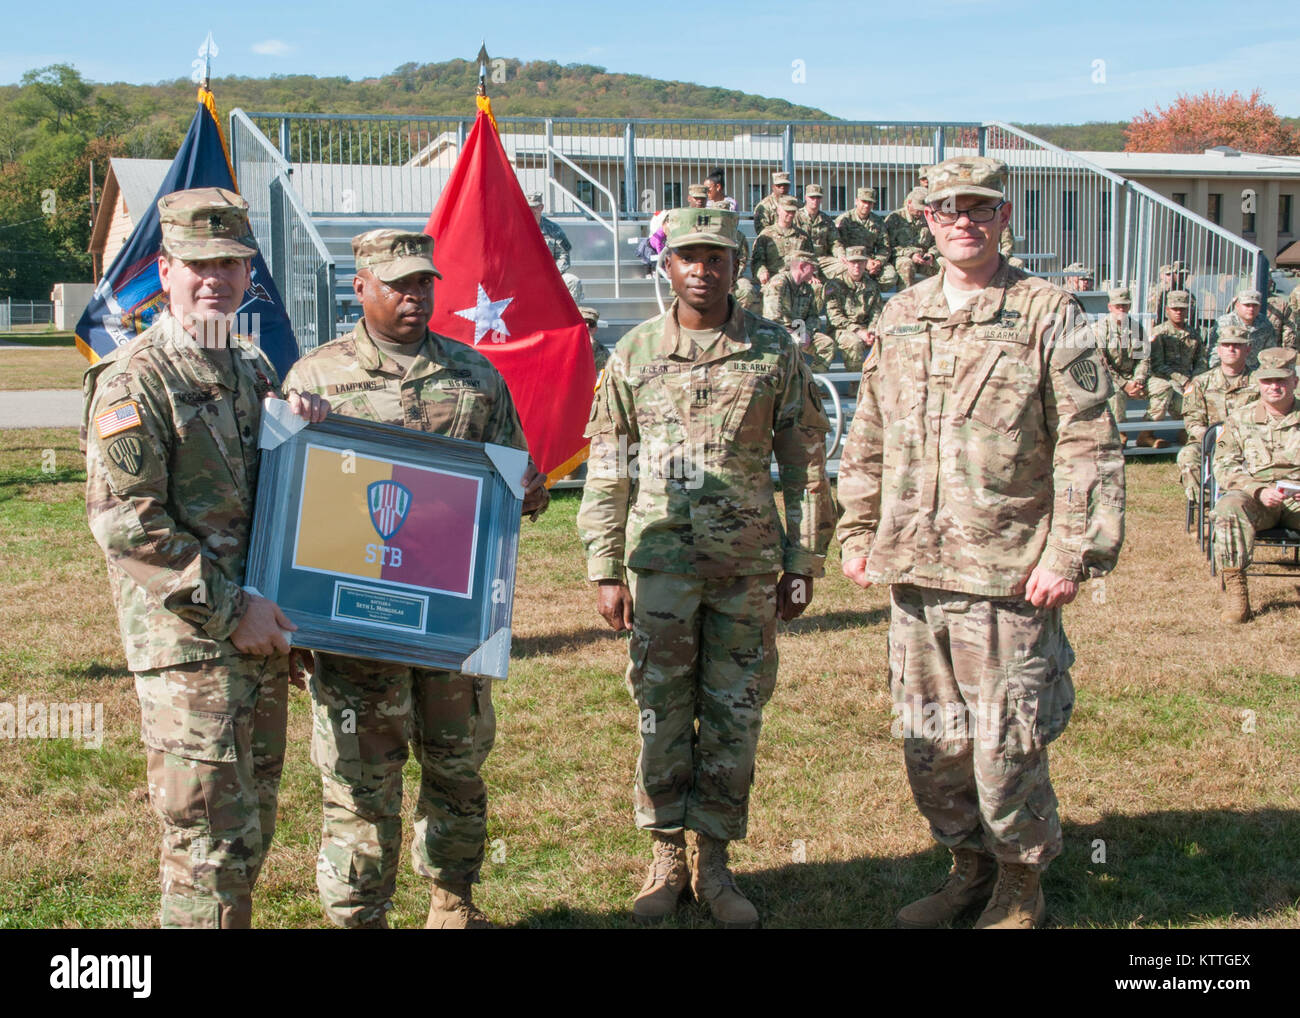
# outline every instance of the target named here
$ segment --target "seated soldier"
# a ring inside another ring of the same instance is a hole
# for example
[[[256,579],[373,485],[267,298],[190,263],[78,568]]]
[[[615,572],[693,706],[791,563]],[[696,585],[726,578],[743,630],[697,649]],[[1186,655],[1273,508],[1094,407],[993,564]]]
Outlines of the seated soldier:
[[[847,371],[858,371],[862,369],[866,356],[876,339],[875,326],[883,307],[879,289],[866,271],[870,258],[864,247],[850,246],[844,250],[841,260],[843,264],[842,272],[825,284],[824,291],[826,314]]]
[[[823,285],[816,276],[816,263],[811,253],[800,250],[792,253],[789,267],[777,273],[764,289],[764,317],[785,326],[803,354],[805,362],[814,373],[830,371],[830,361],[835,357],[835,342],[824,330],[825,302]]]
[[[917,188],[908,194],[903,208],[891,213],[885,220],[887,233],[894,257],[894,266],[900,281],[900,289],[909,287],[919,280],[935,275],[938,270],[936,262],[937,249],[922,212],[926,199],[926,191],[922,188]]]
[[[1072,292],[1082,292],[1094,290],[1094,275],[1091,269],[1079,262],[1074,262],[1066,267],[1064,271],[1064,288]]]
[[[876,192],[873,188],[863,187],[857,189],[854,209],[845,212],[835,220],[838,237],[832,248],[835,255],[842,255],[846,247],[863,246],[868,256],[866,267],[867,274],[875,281],[880,290],[895,290],[898,284],[897,274],[892,264],[892,249],[889,242],[884,219],[873,211],[876,201]]]
[[[1149,352],[1141,325],[1130,313],[1132,302],[1128,288],[1114,288],[1109,291],[1108,315],[1096,322],[1093,327],[1099,349],[1112,377],[1114,391],[1111,400],[1111,409],[1118,425],[1123,424],[1127,416],[1127,399],[1146,396],[1146,383],[1150,368]]]
[[[583,289],[581,280],[570,269],[571,243],[562,229],[554,222],[543,216],[544,199],[540,192],[533,192],[528,199],[530,209],[567,288],[576,305],[583,302]]]
[[[600,342],[597,337],[597,332],[600,314],[598,309],[588,306],[583,306],[578,309],[587,327],[597,374],[603,369],[609,358],[609,352]]]
[[[1218,363],[1207,371],[1197,375],[1187,387],[1183,395],[1183,419],[1189,442],[1179,451],[1177,459],[1181,479],[1189,501],[1197,501],[1200,484],[1200,453],[1202,440],[1210,427],[1223,421],[1229,412],[1258,399],[1258,391],[1246,367],[1250,342],[1246,330],[1238,326],[1225,326],[1220,332],[1217,347]]]
[[[777,212],[777,222],[763,230],[756,239],[752,250],[751,263],[755,279],[764,288],[775,275],[788,267],[790,255],[795,251],[812,252],[811,240],[806,232],[795,224],[795,217],[799,207],[798,202],[790,195],[779,200]]]
[[[1207,368],[1205,345],[1198,331],[1187,324],[1191,296],[1186,291],[1176,290],[1169,293],[1166,303],[1166,319],[1153,331],[1151,341],[1150,374],[1147,381],[1149,397],[1147,420],[1155,421],[1182,418],[1182,392],[1192,378]],[[1162,448],[1171,444],[1147,431],[1139,436],[1137,444],[1144,447]]]
[[[1259,291],[1247,288],[1236,293],[1231,311],[1217,319],[1212,329],[1209,368],[1217,365],[1217,352],[1214,348],[1216,335],[1226,327],[1235,327],[1244,330],[1250,344],[1245,366],[1247,373],[1258,368],[1258,353],[1264,349],[1286,345],[1268,317],[1260,314],[1262,302]]]
[[[1251,616],[1245,569],[1250,565],[1256,533],[1278,526],[1300,531],[1300,408],[1296,403],[1296,351],[1274,347],[1259,354],[1260,366],[1255,374],[1260,400],[1229,412],[1218,440],[1213,464],[1216,481],[1223,493],[1213,509],[1213,556],[1224,582],[1225,600],[1221,621],[1237,623],[1247,622]]]

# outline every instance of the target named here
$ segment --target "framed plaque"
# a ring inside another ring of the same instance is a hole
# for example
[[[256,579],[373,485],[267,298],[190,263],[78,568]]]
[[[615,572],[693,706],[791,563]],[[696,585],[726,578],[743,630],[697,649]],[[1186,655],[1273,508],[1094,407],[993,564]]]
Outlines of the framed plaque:
[[[505,679],[508,666],[514,581],[527,453],[509,447],[464,441],[339,415],[311,425],[290,413],[284,400],[265,404],[260,439],[261,467],[245,582],[248,588],[276,602],[298,629],[289,636],[293,646]]]

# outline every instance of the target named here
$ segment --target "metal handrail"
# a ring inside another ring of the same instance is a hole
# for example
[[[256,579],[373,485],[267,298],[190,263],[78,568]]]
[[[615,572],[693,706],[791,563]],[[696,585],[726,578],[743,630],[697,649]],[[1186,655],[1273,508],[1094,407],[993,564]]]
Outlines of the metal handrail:
[[[832,435],[828,437],[826,454],[828,459],[836,449],[837,450],[844,433],[843,408],[840,396],[834,384],[828,376],[824,374],[815,373],[813,376],[814,380],[829,392],[835,415]]]
[[[548,146],[548,155],[557,158],[582,178],[586,180],[607,197],[611,207],[612,226],[573,194],[552,175],[548,175],[548,185],[555,187],[565,194],[581,209],[603,227],[611,232],[613,240],[614,295],[616,299],[621,297],[621,278],[618,205],[613,193],[588,172],[584,170],[553,146]]]
[[[231,163],[237,168],[240,163],[237,142],[238,133],[235,129],[236,123],[242,123],[262,149],[279,165],[279,170],[287,176],[291,176],[291,166],[282,153],[270,142],[242,108],[234,108],[229,115],[229,128],[228,133],[231,149]],[[262,116],[254,112],[253,116]]]

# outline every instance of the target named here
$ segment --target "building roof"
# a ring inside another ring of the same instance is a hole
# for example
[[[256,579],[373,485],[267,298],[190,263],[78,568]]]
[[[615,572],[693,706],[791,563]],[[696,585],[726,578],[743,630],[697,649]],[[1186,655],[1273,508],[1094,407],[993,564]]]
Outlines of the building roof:
[[[172,162],[168,160],[113,158],[100,195],[96,216],[87,250],[91,252],[102,253],[116,210],[118,198],[122,198],[132,228],[155,199]]]
[[[1300,178],[1300,158],[1243,152],[1223,146],[1197,154],[1173,153],[1078,151],[1074,154],[1125,177],[1165,176],[1210,177],[1216,176]]]

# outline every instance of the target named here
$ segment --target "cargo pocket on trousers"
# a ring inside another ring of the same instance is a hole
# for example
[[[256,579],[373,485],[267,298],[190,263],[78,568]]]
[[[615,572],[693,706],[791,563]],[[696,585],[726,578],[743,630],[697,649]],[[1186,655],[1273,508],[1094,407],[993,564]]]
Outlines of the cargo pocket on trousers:
[[[238,826],[239,804],[233,801],[232,789],[219,787],[223,782],[223,773],[235,769],[218,766],[236,762],[236,744],[233,721],[230,715],[181,709],[170,705],[150,704],[143,710],[142,739],[149,750],[147,765],[151,802],[169,827],[226,830]]]
[[[1008,675],[1007,686],[1005,753],[1008,763],[1021,762],[1030,754],[1041,750],[1057,738],[1066,728],[1072,715],[1075,701],[1075,692],[1068,671],[1053,671],[1043,683],[1026,681],[1018,668],[1018,675]]]

